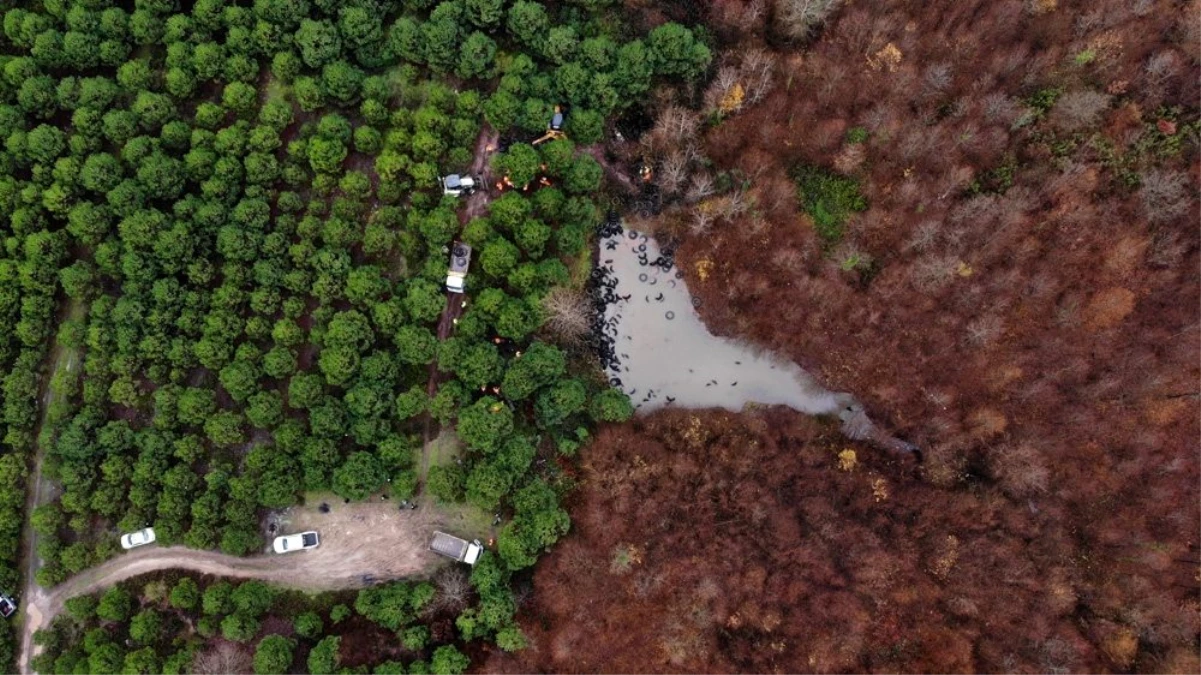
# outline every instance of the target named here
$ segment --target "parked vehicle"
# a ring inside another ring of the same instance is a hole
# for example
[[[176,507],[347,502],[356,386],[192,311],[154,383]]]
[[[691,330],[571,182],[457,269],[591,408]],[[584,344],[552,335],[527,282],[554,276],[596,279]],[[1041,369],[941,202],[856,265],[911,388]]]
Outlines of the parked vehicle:
[[[474,565],[483,551],[483,546],[478,539],[471,542],[455,536],[436,531],[429,547],[431,551],[469,565]]]
[[[273,549],[276,553],[281,554],[296,551],[316,548],[319,544],[319,537],[316,531],[299,533],[281,536],[276,538],[273,543]]]
[[[474,191],[476,183],[475,179],[470,176],[461,176],[457,174],[452,174],[444,177],[441,180],[444,195],[458,196],[469,195]]]
[[[542,136],[530,143],[535,146],[548,141],[567,137],[562,130],[564,121],[564,115],[561,106],[555,106],[552,117],[548,124],[547,132]]]
[[[0,594],[0,617],[4,618],[8,618],[14,615],[17,609],[17,603],[9,596],[4,594]]]
[[[156,542],[156,537],[154,528],[148,527],[141,530],[123,535],[120,540],[122,548],[127,550]]]
[[[450,263],[446,280],[446,290],[453,293],[463,293],[465,289],[465,281],[471,258],[472,250],[470,246],[456,241],[452,247]]]

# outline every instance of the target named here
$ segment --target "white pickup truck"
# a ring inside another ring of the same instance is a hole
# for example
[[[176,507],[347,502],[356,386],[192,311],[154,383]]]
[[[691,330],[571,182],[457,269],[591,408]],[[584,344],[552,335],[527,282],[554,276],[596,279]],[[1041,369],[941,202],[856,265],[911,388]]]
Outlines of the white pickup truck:
[[[449,292],[462,294],[465,290],[465,281],[471,258],[472,250],[469,245],[460,242],[456,242],[452,245],[450,262],[446,279],[446,288]]]
[[[477,540],[470,542],[464,539],[436,531],[429,547],[431,551],[469,565],[474,565],[483,551],[483,545]]]
[[[281,536],[276,538],[273,543],[273,549],[275,553],[280,554],[301,550],[316,548],[319,544],[319,537],[317,532],[313,531],[299,533]]]

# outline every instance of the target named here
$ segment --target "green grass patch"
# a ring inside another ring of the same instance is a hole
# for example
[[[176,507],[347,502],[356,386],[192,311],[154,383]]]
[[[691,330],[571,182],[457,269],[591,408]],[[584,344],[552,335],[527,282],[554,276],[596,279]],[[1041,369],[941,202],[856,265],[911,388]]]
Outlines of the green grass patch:
[[[798,186],[798,194],[802,208],[813,220],[824,245],[830,247],[842,239],[846,222],[852,213],[866,210],[868,202],[861,193],[857,179],[839,175],[821,167],[809,165],[803,165],[794,170],[793,176]]]
[[[446,466],[451,464],[462,455],[463,446],[455,432],[450,429],[444,429],[439,435],[430,442],[429,449],[430,466]]]
[[[1050,110],[1064,91],[1062,87],[1047,87],[1037,91],[1025,99],[1025,104],[1036,111],[1037,116],[1040,117]]]
[[[853,127],[846,132],[846,142],[852,145],[865,143],[870,138],[870,133],[865,127]]]
[[[1017,159],[1012,155],[1007,155],[1001,164],[982,173],[977,179],[972,182],[967,191],[969,195],[992,194],[1004,194],[1014,183],[1018,169]]]

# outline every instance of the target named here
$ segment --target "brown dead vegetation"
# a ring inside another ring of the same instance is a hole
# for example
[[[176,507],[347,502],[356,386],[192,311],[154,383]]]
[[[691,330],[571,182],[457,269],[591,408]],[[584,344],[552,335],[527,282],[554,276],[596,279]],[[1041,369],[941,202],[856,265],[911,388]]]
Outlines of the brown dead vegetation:
[[[573,506],[574,532],[537,568],[535,604],[523,613],[523,627],[532,639],[532,648],[512,656],[493,651],[483,667],[488,672],[934,672],[1158,669],[1167,657],[1184,666],[1197,624],[1195,598],[1162,603],[1162,596],[1137,596],[1160,575],[1185,580],[1192,567],[1171,560],[1189,553],[1184,542],[1160,542],[1159,563],[1100,564],[1104,545],[1083,543],[1055,499],[1027,477],[1019,487],[1017,473],[1005,479],[1023,490],[1020,505],[983,481],[941,489],[875,450],[849,447],[832,425],[778,409],[743,414],[664,412],[630,426],[603,430],[586,460],[578,502]],[[1151,550],[1126,538],[1120,546],[1127,556]],[[1026,449],[1005,450],[1016,468]]]
[[[1172,152],[1147,152],[1197,119],[1200,5],[1154,0],[1105,4],[1060,0],[939,2],[839,7],[805,49],[762,40],[783,3],[713,1],[709,17],[715,34],[730,46],[698,100],[711,116],[702,118],[678,103],[643,142],[644,152],[672,162],[667,212],[648,227],[683,240],[676,257],[709,327],[786,353],[835,389],[855,392],[874,416],[925,451],[921,476],[907,476],[860,448],[847,472],[835,468],[841,447],[811,422],[778,415],[659,415],[632,430],[608,430],[590,451],[589,473],[573,515],[578,527],[537,573],[538,604],[525,618],[536,648],[516,661],[497,657],[497,669],[636,671],[1198,671],[1201,642],[1198,560],[1198,349],[1201,343],[1198,213],[1198,142],[1193,131]],[[857,177],[870,208],[852,216],[839,243],[824,247],[800,208],[788,172],[802,162]],[[738,55],[756,50],[774,62],[773,89],[756,104],[748,103]],[[1039,119],[1030,102],[1051,89],[1061,92]],[[611,569],[624,547],[637,547],[642,562]],[[851,142],[852,129],[867,131],[867,141]]]

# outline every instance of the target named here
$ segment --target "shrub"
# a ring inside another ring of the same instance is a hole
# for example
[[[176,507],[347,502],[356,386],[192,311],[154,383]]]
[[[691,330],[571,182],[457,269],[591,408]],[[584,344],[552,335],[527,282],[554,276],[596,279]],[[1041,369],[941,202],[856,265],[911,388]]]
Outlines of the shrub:
[[[794,171],[794,177],[798,185],[798,195],[803,209],[813,220],[818,233],[825,245],[829,246],[836,243],[842,238],[845,222],[853,212],[864,211],[867,207],[867,201],[859,191],[858,183],[855,179],[838,175],[816,166],[804,165]]]
[[[280,635],[269,635],[262,639],[256,649],[253,659],[253,667],[256,674],[261,675],[271,675],[288,672],[293,658],[293,651],[296,645],[295,641]]]
[[[323,623],[319,614],[313,611],[308,611],[298,615],[295,619],[293,624],[295,632],[302,637],[310,639],[314,639],[320,636],[323,631]]]

